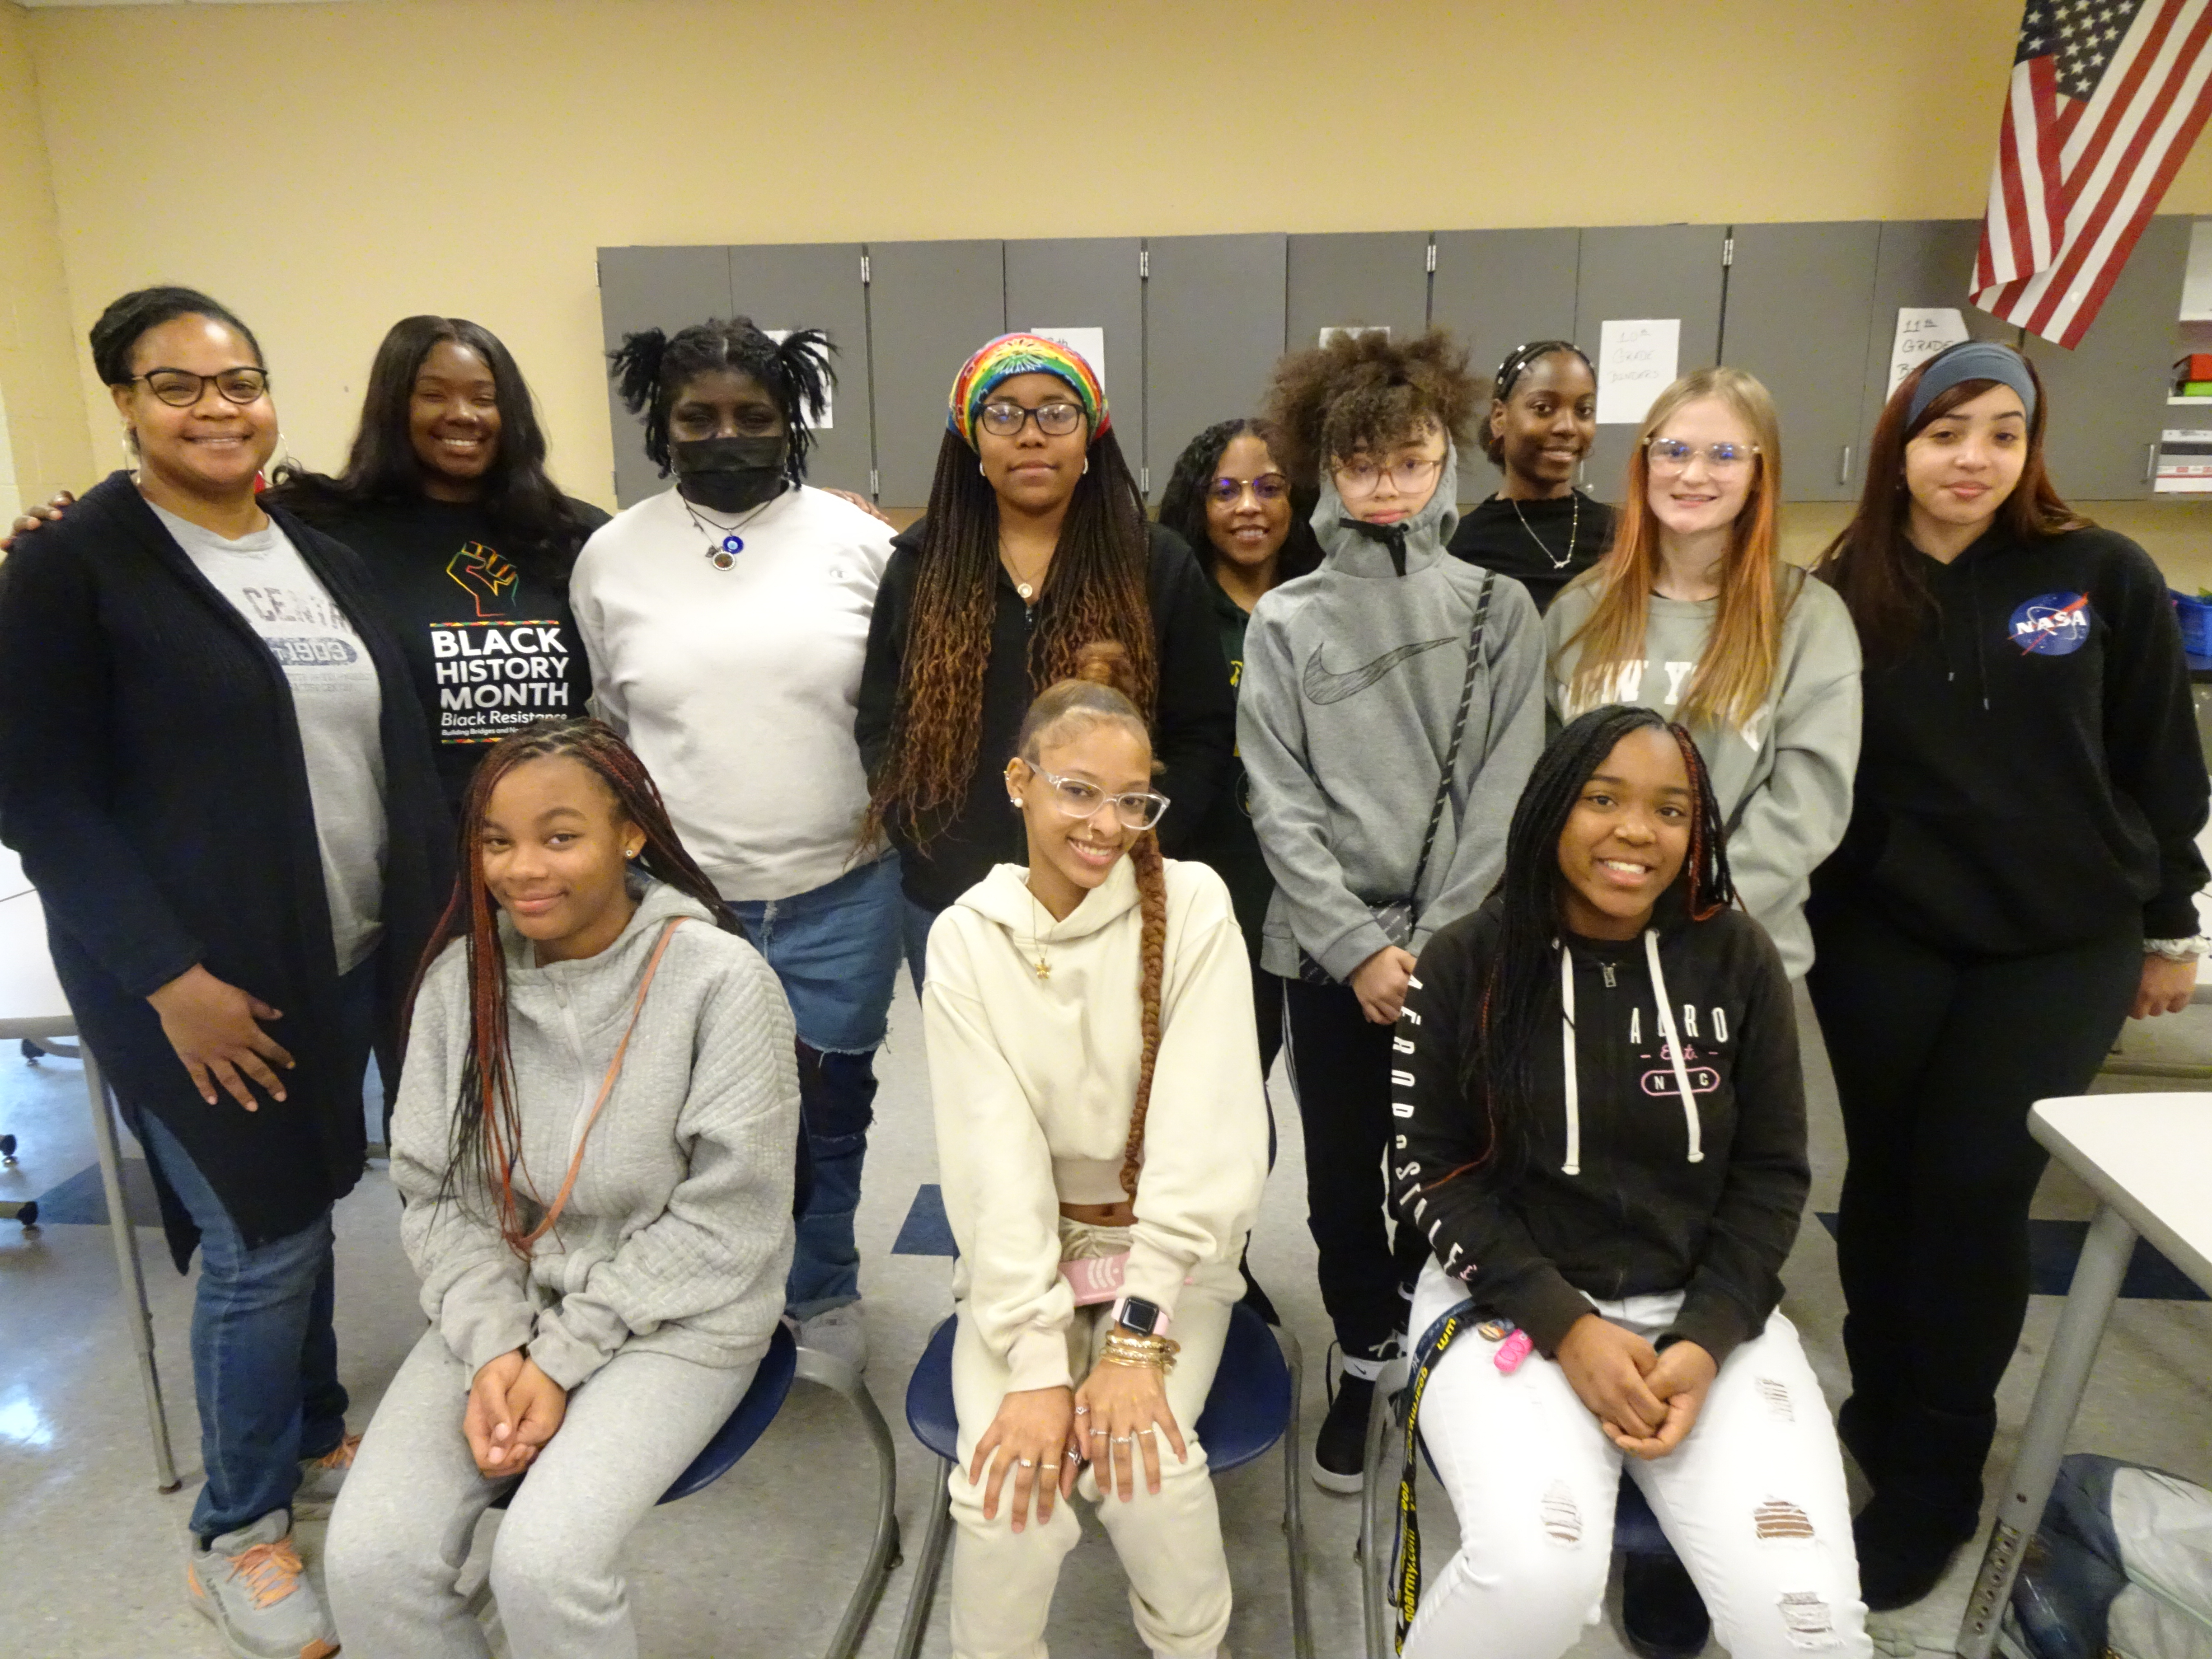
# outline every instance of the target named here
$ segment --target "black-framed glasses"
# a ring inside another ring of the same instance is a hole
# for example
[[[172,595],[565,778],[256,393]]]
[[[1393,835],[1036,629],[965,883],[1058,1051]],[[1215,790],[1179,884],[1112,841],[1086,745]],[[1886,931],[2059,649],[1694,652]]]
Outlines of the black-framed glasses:
[[[1158,823],[1170,804],[1169,798],[1153,792],[1131,792],[1109,796],[1103,788],[1083,779],[1046,772],[1038,768],[1031,770],[1052,787],[1054,803],[1067,817],[1090,819],[1110,802],[1121,825],[1133,830],[1149,830]]]
[[[1673,477],[1687,470],[1692,460],[1702,456],[1711,471],[1719,476],[1731,475],[1748,466],[1759,452],[1759,446],[1718,442],[1700,446],[1680,440],[1654,437],[1646,445],[1650,467],[1656,472]]]
[[[132,383],[143,382],[155,399],[172,407],[188,408],[198,403],[210,383],[225,400],[238,406],[251,405],[266,394],[270,378],[265,369],[240,366],[206,376],[175,368],[156,368],[132,378]]]
[[[1013,437],[1019,434],[1032,418],[1041,432],[1050,436],[1066,436],[1076,432],[1084,423],[1084,410],[1079,404],[1061,401],[1049,402],[1031,410],[1009,401],[987,403],[981,409],[979,423],[983,430],[999,437]]]
[[[1216,477],[1208,487],[1208,495],[1212,501],[1224,507],[1233,507],[1239,503],[1248,489],[1261,503],[1273,503],[1284,499],[1289,492],[1289,482],[1281,473],[1269,472],[1247,481],[1224,476]]]

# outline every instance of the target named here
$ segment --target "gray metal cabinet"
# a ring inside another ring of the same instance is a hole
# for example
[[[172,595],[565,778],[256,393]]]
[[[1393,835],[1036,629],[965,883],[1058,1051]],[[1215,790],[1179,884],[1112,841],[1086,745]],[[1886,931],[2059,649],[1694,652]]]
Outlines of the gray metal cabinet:
[[[612,351],[626,333],[656,327],[672,334],[690,325],[732,313],[730,250],[720,246],[629,246],[600,248],[598,255],[605,348]],[[613,480],[617,505],[627,507],[668,486],[642,451],[642,420],[624,409],[610,378],[608,392],[613,445]]]
[[[1575,338],[1577,273],[1581,232],[1571,228],[1437,232],[1431,321],[1450,331],[1468,348],[1475,372],[1487,378],[1515,346],[1539,339]],[[1500,475],[1476,449],[1459,456],[1459,496],[1464,503],[1483,499],[1496,489]],[[1595,359],[1597,343],[1593,339],[1577,341]],[[1486,404],[1476,415],[1478,428],[1487,420]]]
[[[1855,499],[1863,446],[1860,427],[1862,379],[1876,276],[1881,227],[1875,222],[1739,225],[1734,228],[1721,342],[1721,361],[1758,377],[1771,392],[1779,414],[1783,438],[1782,483],[1787,499],[1809,501]]]
[[[862,246],[858,243],[746,245],[728,249],[733,309],[769,331],[817,327],[826,332],[835,350],[831,360],[837,376],[827,429],[817,429],[809,464],[809,482],[866,494],[873,460],[866,292],[862,282]]]
[[[1863,372],[1858,424],[1859,442],[1863,447],[1886,404],[1899,310],[1905,307],[1950,307],[1959,309],[1971,337],[2018,345],[2020,330],[1974,307],[1968,299],[1982,226],[1980,220],[1888,221],[1881,226],[1875,278]],[[1863,480],[1863,465],[1855,459],[1855,476]]]
[[[1103,362],[1091,364],[1103,379],[1115,434],[1133,473],[1143,465],[1143,291],[1140,238],[1012,240],[1004,244],[1005,314],[1009,331],[1095,327],[1104,331]]]
[[[2030,334],[2024,349],[2043,379],[2048,405],[2046,455],[2052,482],[2063,496],[2084,501],[2149,497],[2156,442],[2170,416],[2176,428],[2195,428],[2203,422],[2192,410],[2166,408],[2171,366],[2185,350],[2179,316],[2191,221],[2183,216],[2152,217],[2078,347],[2071,353]]]
[[[1293,350],[1315,347],[1323,328],[1358,325],[1388,327],[1400,341],[1419,335],[1426,328],[1428,307],[1427,234],[1423,232],[1291,234],[1286,244],[1286,345]]]
[[[1596,360],[1603,321],[1671,318],[1679,319],[1678,374],[1711,366],[1717,362],[1722,301],[1725,227],[1679,225],[1587,228],[1581,232],[1574,337]],[[1638,428],[1634,424],[1602,425],[1583,471],[1587,489],[1601,499],[1618,502],[1624,489],[1627,459]]]
[[[917,508],[927,503],[946,423],[947,397],[954,377],[965,359],[984,343],[1006,331],[1003,245],[995,240],[870,243],[869,330],[878,501],[890,505]]]
[[[1194,434],[1218,421],[1259,412],[1272,370],[1285,348],[1286,237],[1279,234],[1152,238],[1146,241],[1145,393],[1148,500],[1156,501],[1176,458]]]

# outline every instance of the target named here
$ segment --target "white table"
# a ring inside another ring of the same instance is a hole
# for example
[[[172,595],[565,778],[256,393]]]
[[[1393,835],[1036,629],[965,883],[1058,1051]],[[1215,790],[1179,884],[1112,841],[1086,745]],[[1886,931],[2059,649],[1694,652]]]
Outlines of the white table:
[[[152,1325],[136,1234],[125,1206],[113,1110],[95,1056],[82,1039],[78,1040],[112,1241],[126,1299],[125,1313],[141,1371],[160,1492],[173,1492],[179,1486],[155,1355]],[[42,908],[35,893],[26,889],[0,900],[0,1042],[23,1038],[68,1040],[76,1036],[76,1025],[51,963]]]
[[[1961,1659],[1989,1659],[2027,1544],[2039,1526],[2098,1346],[2139,1234],[2202,1286],[2212,1291],[2212,1191],[2207,1191],[2206,1170],[2212,1168],[2212,1092],[2080,1096],[2039,1102],[2030,1113],[2031,1133],[2092,1189],[2100,1200],[2039,1382],[1956,1644]]]

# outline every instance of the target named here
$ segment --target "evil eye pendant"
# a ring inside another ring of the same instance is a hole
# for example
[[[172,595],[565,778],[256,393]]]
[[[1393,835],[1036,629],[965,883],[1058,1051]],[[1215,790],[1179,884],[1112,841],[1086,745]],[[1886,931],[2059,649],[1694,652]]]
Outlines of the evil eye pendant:
[[[721,543],[722,552],[733,556],[744,551],[744,544],[741,538],[733,533],[726,537]]]

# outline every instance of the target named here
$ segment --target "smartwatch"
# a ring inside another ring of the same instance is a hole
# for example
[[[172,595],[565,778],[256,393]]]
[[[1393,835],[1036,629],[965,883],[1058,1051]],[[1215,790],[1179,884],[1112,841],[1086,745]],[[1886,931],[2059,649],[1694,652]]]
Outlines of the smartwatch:
[[[1164,1336],[1170,1322],[1169,1316],[1155,1304],[1141,1297],[1125,1296],[1115,1305],[1114,1316],[1117,1323],[1141,1335],[1149,1336]]]

